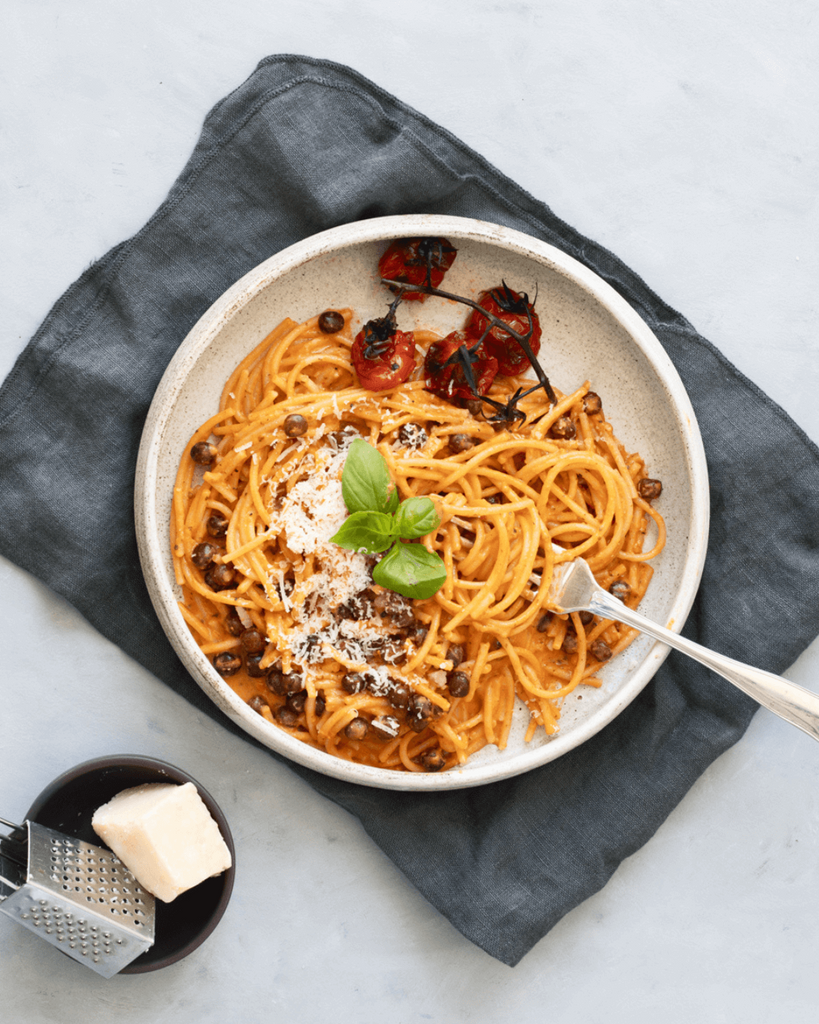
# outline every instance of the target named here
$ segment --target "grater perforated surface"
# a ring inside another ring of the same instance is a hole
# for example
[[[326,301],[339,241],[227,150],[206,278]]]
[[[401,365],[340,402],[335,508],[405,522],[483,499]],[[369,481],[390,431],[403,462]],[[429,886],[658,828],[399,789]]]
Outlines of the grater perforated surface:
[[[29,821],[26,825],[28,832],[28,862],[25,883],[0,904],[0,910],[66,953],[106,977],[111,977],[152,945],[154,940],[154,897],[145,891],[122,863],[109,851]]]

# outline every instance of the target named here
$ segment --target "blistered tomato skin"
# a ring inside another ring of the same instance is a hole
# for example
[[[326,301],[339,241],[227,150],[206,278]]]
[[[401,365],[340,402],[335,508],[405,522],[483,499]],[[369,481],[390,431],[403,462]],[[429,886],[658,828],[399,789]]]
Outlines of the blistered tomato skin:
[[[498,372],[498,362],[495,357],[486,353],[485,349],[463,331],[456,331],[429,346],[424,365],[425,389],[429,392],[449,401],[466,402],[488,392]],[[468,379],[465,363],[469,364],[475,384],[474,391]],[[456,354],[462,349],[460,357]]]
[[[383,279],[405,282],[410,285],[427,285],[431,287],[438,288],[443,280],[446,272],[454,262],[457,252],[450,244],[448,240],[443,238],[414,238],[395,241],[388,248],[379,260],[379,273]],[[403,299],[423,302],[427,297],[424,293],[408,290],[403,293]]]
[[[352,347],[351,354],[352,362],[362,387],[373,392],[387,390],[403,383],[409,378],[416,364],[414,335],[410,332],[396,331],[388,338],[381,340],[368,335],[366,328],[357,335]]]
[[[518,334],[525,337],[531,333],[528,339],[532,352],[536,356],[540,350],[541,327],[532,303],[528,302],[528,297],[504,286],[482,293],[478,301],[480,306],[493,316],[507,324]],[[476,338],[484,337],[484,348],[498,360],[498,372],[506,376],[514,376],[530,368],[529,359],[520,344],[498,326],[489,327],[490,322],[487,317],[474,309],[467,321],[465,329],[468,334]]]

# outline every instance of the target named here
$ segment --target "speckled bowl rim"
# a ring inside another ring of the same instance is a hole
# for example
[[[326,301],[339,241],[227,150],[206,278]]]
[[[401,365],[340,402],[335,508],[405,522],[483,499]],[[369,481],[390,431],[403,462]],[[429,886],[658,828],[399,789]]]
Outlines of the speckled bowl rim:
[[[233,285],[206,311],[182,343],[160,382],[147,417],[138,457],[135,484],[135,515],[140,559],[152,602],[169,640],[196,682],[224,713],[255,739],[289,759],[325,775],[367,786],[404,791],[434,792],[472,787],[512,777],[553,760],[589,739],[615,718],[644,688],[670,652],[668,647],[657,642],[639,666],[603,706],[576,727],[511,760],[452,769],[439,774],[401,772],[354,764],[310,747],[264,721],[220,678],[204,657],[180,614],[172,585],[163,564],[169,542],[163,524],[159,524],[154,497],[158,486],[158,462],[164,432],[189,372],[226,324],[265,289],[314,259],[359,244],[415,236],[440,236],[489,244],[545,264],[570,279],[596,301],[622,327],[651,366],[675,412],[691,485],[691,513],[684,565],[677,592],[666,622],[675,631],[682,629],[698,589],[706,554],[710,510],[707,466],[697,419],[678,372],[654,333],[630,305],[598,275],[561,250],[516,230],[469,218],[421,214],[378,218],[336,227],[298,242],[258,265]]]

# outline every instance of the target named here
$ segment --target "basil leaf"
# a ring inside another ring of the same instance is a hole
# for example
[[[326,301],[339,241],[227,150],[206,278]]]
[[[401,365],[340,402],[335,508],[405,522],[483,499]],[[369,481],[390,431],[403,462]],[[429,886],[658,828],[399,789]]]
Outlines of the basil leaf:
[[[433,503],[428,497],[415,497],[404,500],[399,506],[395,517],[396,531],[399,537],[406,539],[416,539],[427,535],[439,526],[441,521]]]
[[[387,465],[382,455],[367,442],[357,437],[351,444],[346,458],[342,476],[342,492],[345,505],[350,513],[372,511],[382,513],[392,512],[397,504],[397,492],[391,482]]]
[[[419,543],[405,544],[397,542],[376,566],[373,572],[373,579],[375,583],[409,598],[422,599],[430,597],[436,593],[446,580],[446,569],[443,560],[435,553],[430,552]]]
[[[400,502],[397,486],[394,486],[390,493],[388,507],[384,511],[389,514],[393,514],[398,510]]]
[[[364,551],[368,553],[377,553],[387,550],[395,539],[393,518],[381,512],[361,511],[350,514],[330,541],[344,548],[355,551]]]

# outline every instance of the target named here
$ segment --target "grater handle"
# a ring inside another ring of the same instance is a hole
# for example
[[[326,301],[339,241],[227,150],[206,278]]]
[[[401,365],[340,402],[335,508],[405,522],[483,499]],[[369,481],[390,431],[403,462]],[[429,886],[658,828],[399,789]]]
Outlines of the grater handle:
[[[6,900],[12,893],[17,891],[20,888],[19,883],[11,879],[7,878],[4,874],[0,873],[0,904]],[[12,891],[7,894],[2,892],[2,886]],[[0,870],[4,870],[2,867],[2,858],[0,858]]]
[[[13,860],[19,860],[25,864],[27,860],[27,831],[25,826],[21,826],[0,817],[0,824],[7,826],[11,830],[9,835],[5,836],[0,833],[0,853]],[[14,852],[11,845],[22,848],[22,856]]]
[[[27,830],[26,825],[18,825],[4,818],[0,817],[0,825],[6,826],[10,831],[9,836],[0,835],[0,851],[3,847],[6,843],[13,843],[24,848],[27,846]]]
[[[15,892],[19,889],[22,883],[20,875],[20,868],[26,869],[27,863],[27,856],[26,841],[16,838],[13,834],[8,836],[0,836],[0,885]],[[16,832],[23,833],[24,829],[20,826],[0,816],[0,823],[10,829],[12,833]],[[0,890],[0,904],[12,893],[5,893]],[[15,851],[14,846],[21,849]],[[12,877],[16,873],[16,878]]]
[[[18,862],[0,852],[0,905],[10,895],[18,890],[21,884],[20,872],[19,870],[20,866]],[[12,891],[6,894],[1,890],[4,887]],[[11,877],[16,873],[17,877]]]

